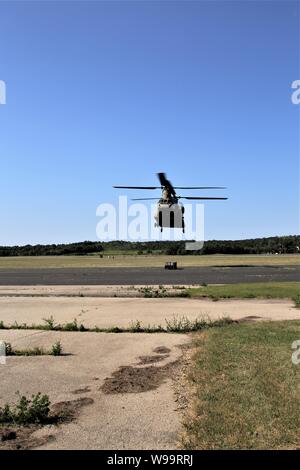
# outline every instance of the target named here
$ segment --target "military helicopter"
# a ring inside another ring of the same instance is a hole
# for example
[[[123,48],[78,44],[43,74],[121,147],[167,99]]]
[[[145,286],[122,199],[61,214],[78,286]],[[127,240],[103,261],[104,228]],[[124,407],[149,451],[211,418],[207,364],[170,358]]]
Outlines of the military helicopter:
[[[199,189],[227,189],[224,187],[203,187],[205,186],[193,187],[173,186],[171,182],[167,178],[165,173],[157,173],[160,184],[160,186],[113,186],[114,188],[123,189],[153,190],[158,189],[162,189],[162,196],[159,198],[137,198],[131,199],[135,201],[154,200],[158,200],[157,210],[154,216],[155,220],[155,226],[160,228],[162,233],[163,228],[181,228],[184,234],[185,229],[184,214],[184,206],[178,201],[182,199],[191,200],[227,200],[227,197],[210,197],[178,196],[176,193],[175,189],[188,189],[192,190]]]

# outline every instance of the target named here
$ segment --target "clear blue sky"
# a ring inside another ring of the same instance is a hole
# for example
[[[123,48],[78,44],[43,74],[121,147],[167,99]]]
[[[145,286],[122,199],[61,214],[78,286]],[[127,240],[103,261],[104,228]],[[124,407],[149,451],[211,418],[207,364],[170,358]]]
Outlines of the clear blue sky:
[[[299,106],[291,104],[291,82],[300,78],[299,61],[299,1],[226,1],[154,1],[0,2],[0,78],[7,84],[7,104],[0,107],[0,244],[53,243],[96,239],[96,207],[102,202],[115,202],[119,193],[112,189],[113,184],[156,184],[155,172],[165,170],[173,183],[179,185],[225,185],[230,199],[225,202],[210,202],[205,205],[205,239],[231,239],[299,233]],[[154,195],[134,192],[132,196]]]

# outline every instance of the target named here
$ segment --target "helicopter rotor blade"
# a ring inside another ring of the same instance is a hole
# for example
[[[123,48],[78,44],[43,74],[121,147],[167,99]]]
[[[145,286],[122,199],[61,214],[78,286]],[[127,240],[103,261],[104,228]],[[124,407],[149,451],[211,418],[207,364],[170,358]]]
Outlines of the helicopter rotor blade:
[[[177,199],[196,200],[226,200],[229,198],[225,197],[195,197],[181,196],[177,196]],[[130,200],[134,201],[151,200],[158,200],[161,198],[133,198]]]
[[[229,198],[225,197],[190,197],[186,196],[182,197],[183,196],[178,196],[178,199],[195,200],[226,200]]]
[[[148,190],[161,189],[161,187],[155,186],[113,186],[113,188],[124,189],[144,189]]]
[[[161,186],[167,186],[169,185],[169,181],[167,180],[166,175],[165,173],[157,173],[158,178],[161,184]]]
[[[157,200],[161,199],[157,197],[155,198],[133,198],[130,200],[134,201],[138,201],[149,200]]]
[[[179,187],[175,186],[174,189],[228,189],[225,187]]]
[[[157,173],[158,178],[162,186],[162,190],[163,188],[167,188],[174,197],[176,196],[175,190],[171,182],[166,178],[166,174],[164,173]]]

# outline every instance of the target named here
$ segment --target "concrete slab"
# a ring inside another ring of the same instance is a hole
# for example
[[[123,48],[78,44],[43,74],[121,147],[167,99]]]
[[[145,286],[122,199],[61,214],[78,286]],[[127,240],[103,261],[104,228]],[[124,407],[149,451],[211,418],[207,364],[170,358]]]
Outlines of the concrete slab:
[[[177,432],[180,428],[180,415],[176,408],[171,378],[167,377],[159,384],[154,384],[153,389],[132,393],[105,393],[101,388],[106,378],[110,377],[122,366],[130,366],[143,369],[150,366],[139,365],[139,356],[160,356],[152,350],[162,346],[171,350],[161,360],[152,366],[158,370],[179,359],[182,353],[180,346],[189,342],[189,336],[172,334],[118,334],[72,332],[68,333],[38,331],[0,330],[0,340],[8,341],[16,348],[42,346],[46,349],[59,339],[65,352],[71,355],[59,357],[44,356],[36,357],[8,357],[6,365],[0,365],[0,406],[7,402],[16,402],[16,392],[29,395],[39,392],[48,394],[52,403],[75,400],[79,397],[87,397],[94,400],[93,404],[82,408],[77,419],[70,423],[57,426],[47,426],[36,433],[36,437],[52,434],[55,439],[43,445],[43,449],[171,449],[176,445]]]
[[[6,324],[13,324],[14,322],[32,324],[43,324],[43,319],[52,316],[57,323],[64,323],[72,321],[75,317],[79,323],[83,323],[87,327],[95,327],[106,328],[114,326],[127,327],[133,322],[138,320],[144,325],[165,325],[165,318],[170,319],[174,316],[180,317],[185,316],[190,319],[194,319],[200,316],[208,316],[213,319],[228,316],[235,320],[247,316],[253,316],[268,320],[300,319],[300,310],[295,308],[292,301],[284,300],[268,300],[250,299],[240,300],[234,299],[215,302],[208,299],[162,298],[122,298],[64,297],[0,297],[0,319]]]

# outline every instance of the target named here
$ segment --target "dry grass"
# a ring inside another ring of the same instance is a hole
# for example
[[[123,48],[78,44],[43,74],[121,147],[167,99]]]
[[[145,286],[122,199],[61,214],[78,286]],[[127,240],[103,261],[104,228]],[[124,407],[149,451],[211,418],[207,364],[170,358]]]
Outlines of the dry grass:
[[[189,379],[194,391],[194,403],[185,420],[185,430],[182,445],[185,449],[294,449],[300,447],[299,429],[300,425],[300,395],[299,391],[300,377],[300,366],[294,365],[291,360],[292,351],[291,346],[292,342],[300,338],[300,321],[286,321],[284,322],[269,322],[249,324],[229,325],[223,328],[207,330],[195,336],[195,353],[192,360],[192,368]]]
[[[0,268],[15,268],[19,269],[24,268],[67,268],[110,267],[163,267],[166,262],[173,261],[177,261],[179,267],[200,266],[260,266],[299,265],[300,256],[295,254],[289,255],[207,255],[203,256],[195,255],[177,256],[155,255],[118,255],[102,258],[95,256],[38,256],[0,257]]]

